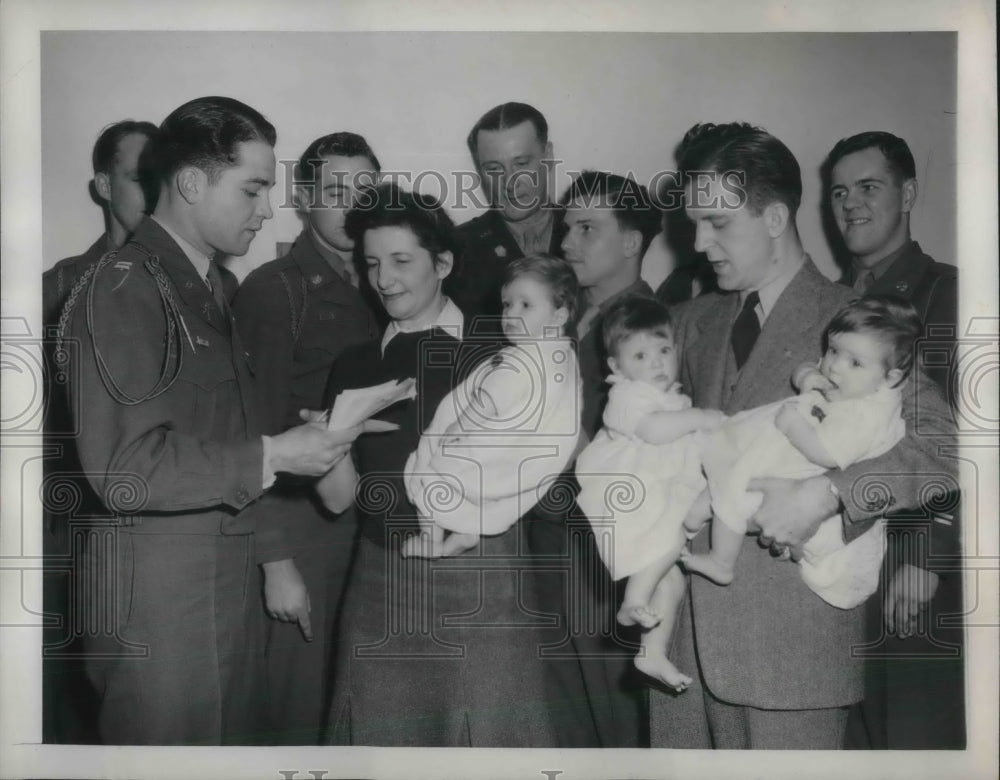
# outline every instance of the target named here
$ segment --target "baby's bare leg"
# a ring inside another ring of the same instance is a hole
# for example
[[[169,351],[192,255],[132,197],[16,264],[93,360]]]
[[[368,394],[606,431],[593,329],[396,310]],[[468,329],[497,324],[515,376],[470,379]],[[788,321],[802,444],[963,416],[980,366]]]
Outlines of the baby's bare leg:
[[[693,554],[687,551],[682,552],[681,561],[687,570],[700,574],[720,585],[728,585],[733,581],[734,568],[742,547],[744,535],[732,530],[717,518],[712,521],[711,538],[712,549],[709,554]]]
[[[686,530],[691,533],[696,533],[710,519],[712,514],[711,510],[710,493],[706,486],[700,493],[687,513],[684,519],[683,524]]]
[[[672,566],[665,575],[655,589],[650,606],[662,616],[660,623],[650,630],[643,632],[641,639],[641,649],[634,662],[637,669],[678,691],[682,691],[691,684],[692,679],[678,670],[667,657],[666,651],[685,592],[685,582],[684,575],[677,566]]]
[[[646,628],[652,628],[658,624],[663,617],[651,604],[654,593],[668,571],[675,566],[684,543],[683,531],[679,531],[674,546],[664,555],[643,569],[629,577],[626,587],[622,605],[617,615],[617,621],[623,625],[633,625],[638,624]]]
[[[479,544],[481,537],[476,534],[469,534],[452,532],[447,535],[440,549],[440,556],[443,557],[455,556],[475,547]]]

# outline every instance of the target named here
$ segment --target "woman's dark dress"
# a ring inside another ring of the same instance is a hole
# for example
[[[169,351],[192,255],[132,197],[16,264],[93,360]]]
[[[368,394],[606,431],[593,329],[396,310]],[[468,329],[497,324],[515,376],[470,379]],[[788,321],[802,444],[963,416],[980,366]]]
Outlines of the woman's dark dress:
[[[388,344],[383,357],[379,342],[347,350],[333,367],[326,395],[330,402],[341,389],[363,387],[416,376],[418,398],[395,405],[377,417],[400,424],[398,432],[362,436],[353,447],[359,478],[357,501],[361,538],[348,585],[342,615],[328,741],[340,745],[521,747],[551,747],[557,743],[545,698],[540,647],[559,639],[540,630],[551,622],[524,609],[527,561],[517,553],[523,547],[518,523],[501,536],[483,538],[479,546],[459,557],[435,560],[401,558],[398,545],[417,525],[415,513],[404,492],[402,474],[407,457],[416,448],[421,432],[430,422],[439,402],[484,355],[436,328],[418,333],[398,333]]]

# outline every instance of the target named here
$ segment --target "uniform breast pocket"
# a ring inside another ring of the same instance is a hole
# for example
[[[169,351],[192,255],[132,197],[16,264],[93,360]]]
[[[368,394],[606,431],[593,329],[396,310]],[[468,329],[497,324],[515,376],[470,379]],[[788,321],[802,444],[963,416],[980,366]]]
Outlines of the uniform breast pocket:
[[[205,438],[218,439],[230,438],[242,431],[243,405],[230,351],[220,335],[214,337],[219,343],[218,348],[201,346],[194,356],[185,355],[184,370],[179,381],[190,405],[192,432]]]

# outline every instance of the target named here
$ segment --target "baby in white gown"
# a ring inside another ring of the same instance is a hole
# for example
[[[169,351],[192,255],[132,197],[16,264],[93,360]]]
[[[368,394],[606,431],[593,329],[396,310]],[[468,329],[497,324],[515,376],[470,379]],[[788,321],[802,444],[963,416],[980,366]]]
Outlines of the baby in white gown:
[[[610,307],[603,318],[603,338],[608,356],[611,387],[601,429],[577,459],[576,474],[582,490],[576,500],[592,525],[601,557],[614,579],[629,577],[618,619],[621,624],[643,626],[642,651],[634,660],[637,668],[676,690],[683,690],[692,680],[676,668],[666,656],[667,643],[685,591],[685,579],[676,564],[686,540],[683,519],[705,484],[700,467],[700,435],[722,423],[724,416],[720,411],[694,409],[677,382],[679,359],[668,312],[657,300],[631,295]]]

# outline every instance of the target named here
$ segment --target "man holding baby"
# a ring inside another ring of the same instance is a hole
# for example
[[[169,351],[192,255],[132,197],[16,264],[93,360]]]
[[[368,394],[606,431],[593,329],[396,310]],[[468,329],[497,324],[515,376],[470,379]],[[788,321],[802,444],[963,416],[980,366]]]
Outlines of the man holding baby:
[[[824,602],[806,587],[794,562],[823,519],[841,513],[845,542],[860,535],[889,508],[918,507],[926,476],[950,470],[937,452],[955,434],[946,405],[935,385],[917,372],[903,387],[904,439],[886,455],[805,480],[763,479],[750,484],[765,495],[756,519],[761,534],[745,538],[732,585],[723,588],[699,576],[691,577],[690,597],[679,618],[670,657],[696,679],[689,690],[673,698],[655,690],[650,694],[652,746],[736,749],[837,749],[843,746],[848,707],[863,697],[863,665],[851,651],[863,643],[863,607],[843,611]],[[821,357],[823,331],[834,313],[852,296],[851,290],[827,280],[816,268],[801,244],[795,220],[802,193],[799,165],[786,145],[765,131],[742,123],[694,125],[678,148],[678,163],[685,182],[685,210],[696,227],[695,250],[706,253],[721,288],[678,307],[674,314],[682,384],[696,407],[720,409],[730,415],[792,396],[791,372],[798,364]],[[695,553],[708,550],[708,533],[704,529],[691,544]],[[915,418],[914,396],[921,396],[919,437]]]

